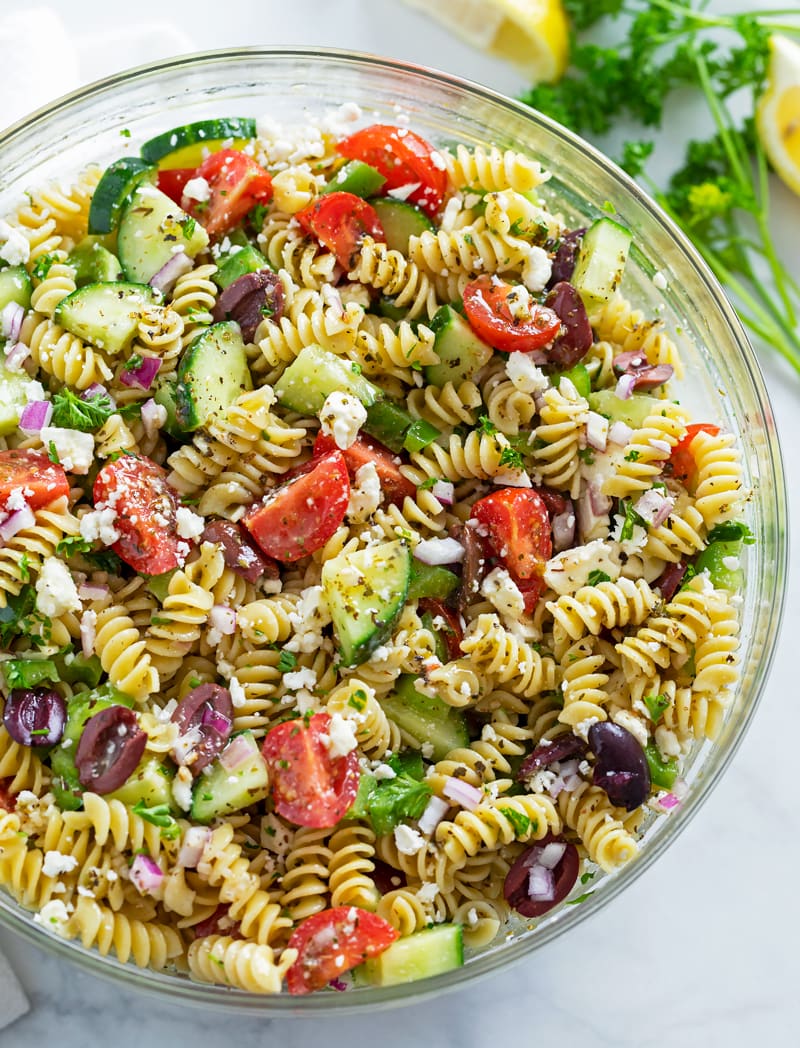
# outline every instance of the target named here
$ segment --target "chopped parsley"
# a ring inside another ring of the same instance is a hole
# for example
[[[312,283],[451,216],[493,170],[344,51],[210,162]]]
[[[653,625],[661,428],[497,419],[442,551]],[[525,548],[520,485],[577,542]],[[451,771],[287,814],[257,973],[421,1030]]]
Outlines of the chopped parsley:
[[[636,462],[640,457],[640,453],[638,450],[632,449],[624,456],[625,461]]]
[[[181,225],[185,238],[189,239],[193,234],[197,225],[196,221],[193,217],[189,217],[181,223]]]
[[[521,453],[511,446],[507,446],[503,448],[499,463],[500,466],[507,466],[511,468],[522,470],[524,469],[524,463]]]
[[[173,840],[180,836],[181,831],[179,825],[172,815],[167,804],[161,804],[149,808],[144,806],[144,801],[140,800],[132,809],[133,813],[139,816],[146,821],[161,828],[161,837],[167,840]]]
[[[65,387],[52,397],[52,426],[78,430],[84,432],[93,432],[103,425],[115,410],[108,393],[98,392],[85,399],[81,398]]]
[[[500,813],[506,817],[511,824],[517,838],[524,838],[528,833],[531,827],[531,819],[523,813],[509,807],[503,807],[498,809]]]
[[[93,543],[84,538],[80,535],[67,535],[56,544],[56,553],[67,558],[78,553],[86,553],[92,549]]]
[[[2,663],[3,672],[9,688],[33,688],[45,681],[56,681],[60,679],[56,664],[51,659],[29,659],[21,658],[7,660]],[[47,734],[47,730],[43,733]]]
[[[588,465],[594,464],[595,458],[591,448],[578,449],[578,456],[581,461]]]
[[[280,654],[277,666],[278,671],[284,674],[294,669],[298,660],[293,652],[283,649]]]
[[[582,903],[588,900],[594,893],[592,890],[581,895],[574,899],[566,901],[565,905],[577,905]]]
[[[32,270],[32,276],[39,282],[43,281],[47,276],[51,267],[56,260],[54,255],[49,254],[45,254],[37,260]]]
[[[348,698],[348,706],[349,706],[359,712],[363,712],[367,704],[367,695],[362,689],[358,689]]]
[[[112,575],[120,575],[122,568],[122,563],[121,559],[117,554],[110,550],[102,550],[94,552],[85,553],[86,558],[97,570],[104,571]]]
[[[55,464],[60,464],[60,459],[54,441],[50,440],[48,444],[48,450],[47,454],[50,461]]]
[[[751,545],[755,544],[755,537],[748,526],[744,522],[731,521],[717,524],[710,531],[707,538],[708,544],[718,541],[727,542],[741,541],[744,545]]]
[[[478,423],[475,430],[479,433],[487,435],[492,435],[498,432],[496,427],[486,415],[481,415],[478,420]]]
[[[628,541],[633,538],[634,528],[636,526],[647,528],[647,523],[634,508],[632,503],[626,500],[620,505],[624,510],[624,519],[620,534],[620,542]]]
[[[592,586],[596,586],[604,582],[611,582],[611,577],[605,572],[598,569],[593,569],[588,576],[588,585]]]
[[[666,709],[670,706],[670,700],[666,695],[662,694],[645,696],[643,700],[649,712],[650,717],[654,724],[658,723]]]

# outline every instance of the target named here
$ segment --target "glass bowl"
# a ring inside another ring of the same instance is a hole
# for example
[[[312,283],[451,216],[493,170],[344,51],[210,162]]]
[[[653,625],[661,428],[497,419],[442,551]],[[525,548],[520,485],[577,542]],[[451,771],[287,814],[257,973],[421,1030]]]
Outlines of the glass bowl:
[[[591,897],[578,906],[560,906],[530,929],[522,921],[511,927],[503,940],[474,954],[464,968],[408,985],[312,995],[306,998],[262,997],[122,964],[45,933],[8,897],[0,893],[0,922],[45,948],[98,974],[158,994],[208,1007],[276,1014],[340,1012],[397,1004],[446,991],[524,957],[570,929],[620,893],[654,861],[695,815],[737,750],[763,691],[779,634],[787,563],[786,498],[775,424],[760,371],[739,320],[718,283],[688,241],[631,179],[579,138],[525,106],[472,83],[422,67],[346,52],[291,49],[240,48],[183,57],[125,72],[64,97],[0,134],[0,214],[9,212],[28,187],[73,175],[90,160],[106,164],[160,131],[198,119],[231,115],[269,116],[288,124],[352,101],[362,106],[367,122],[395,123],[401,110],[409,115],[410,126],[436,144],[494,144],[535,154],[554,175],[543,193],[572,227],[588,224],[611,205],[636,239],[623,286],[628,297],[650,317],[660,309],[687,362],[687,378],[676,387],[694,417],[719,421],[737,435],[743,454],[744,484],[754,492],[745,515],[757,541],[745,551],[746,588],[742,613],[742,675],[718,741],[697,746],[686,771],[689,793],[681,807],[647,825],[640,857],[613,876],[596,875]],[[667,288],[658,290],[651,279],[657,270],[667,277]]]

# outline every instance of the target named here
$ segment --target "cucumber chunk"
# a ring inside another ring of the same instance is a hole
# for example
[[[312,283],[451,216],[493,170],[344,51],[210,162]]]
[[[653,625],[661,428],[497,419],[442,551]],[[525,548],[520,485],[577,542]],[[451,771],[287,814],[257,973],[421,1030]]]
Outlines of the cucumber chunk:
[[[15,431],[19,421],[20,417],[28,401],[27,390],[31,382],[29,375],[24,371],[13,371],[6,367],[4,358],[0,354],[0,437]]]
[[[428,565],[412,558],[411,576],[408,589],[407,600],[426,598],[432,598],[444,600],[457,589],[460,583],[459,577],[444,567]]]
[[[122,281],[122,267],[117,257],[101,243],[97,237],[87,237],[68,254],[67,263],[75,269],[76,287],[81,288],[91,283]]]
[[[414,684],[418,678],[403,674],[397,681],[394,693],[379,699],[383,709],[405,734],[415,741],[419,747],[428,742],[433,746],[432,758],[437,761],[443,759],[451,750],[469,745],[469,734],[463,714],[458,710],[449,706],[440,699],[422,694],[415,689]]]
[[[442,387],[449,381],[458,384],[469,379],[488,362],[493,353],[493,349],[476,336],[469,324],[451,305],[444,305],[438,310],[431,323],[430,327],[436,335],[434,349],[440,359],[440,363],[426,366],[424,372],[426,380],[433,385]]]
[[[606,302],[618,288],[622,280],[632,238],[631,232],[610,218],[605,217],[598,220],[588,229],[583,238],[571,282],[580,295],[587,310],[591,311]]]
[[[107,796],[108,800],[115,799],[131,807],[142,801],[146,808],[162,805],[175,809],[172,793],[173,775],[156,756],[149,756],[144,758],[137,768],[120,788]]]
[[[379,197],[368,200],[377,214],[385,233],[387,246],[392,250],[397,250],[404,254],[408,253],[410,236],[418,236],[427,231],[433,231],[435,226],[425,213],[415,206],[405,201],[388,197]]]
[[[744,573],[739,565],[730,567],[724,563],[727,559],[729,564],[734,563],[729,557],[738,562],[742,551],[742,541],[715,541],[702,551],[695,562],[694,568],[698,574],[707,570],[714,587],[718,589],[723,589],[731,593],[741,592],[744,584]]]
[[[155,171],[151,164],[137,157],[124,157],[111,164],[104,172],[93,194],[88,219],[88,230],[90,234],[108,234],[117,228],[123,210],[137,187],[144,181],[152,181]]]
[[[212,274],[212,279],[222,291],[242,276],[249,273],[272,268],[266,258],[254,246],[248,245],[228,255],[220,265],[216,273]]]
[[[404,542],[397,540],[331,558],[323,567],[321,580],[340,647],[342,665],[359,665],[386,639],[405,602],[410,574],[410,554]]]
[[[335,391],[347,392],[355,396],[368,408],[383,397],[382,391],[363,376],[355,364],[323,349],[317,345],[310,345],[303,349],[292,364],[284,371],[274,388],[278,401],[285,407],[303,414],[317,414],[321,410],[328,395]]]
[[[563,372],[557,373],[552,376],[553,384],[558,387],[562,378],[568,379],[572,382],[580,396],[587,397],[591,394],[591,379],[588,371],[585,365],[579,363],[575,365],[570,369]]]
[[[177,383],[175,391],[176,418],[179,426],[187,433],[203,425],[212,415],[225,409],[244,391],[252,389],[252,381],[248,366],[245,348],[238,325],[232,320],[211,325],[193,340],[181,360],[177,373]]]
[[[170,167],[197,167],[203,158],[203,151],[222,146],[223,140],[232,139],[250,140],[256,137],[256,121],[249,117],[226,117],[199,121],[177,127],[161,134],[145,142],[140,151],[143,159],[152,165],[168,157]],[[185,147],[195,147],[195,152],[181,154]]]
[[[206,823],[247,807],[265,798],[268,794],[269,778],[267,766],[252,732],[246,731],[234,737],[220,756],[211,766],[210,772],[201,774],[195,782],[193,789],[191,816],[197,822]],[[233,764],[234,746],[237,762],[231,767],[223,763]]]
[[[414,418],[404,407],[391,401],[382,400],[368,407],[364,430],[395,453],[405,450],[410,452],[423,449],[441,435],[440,431],[424,420]]]
[[[118,234],[118,253],[126,278],[141,283],[148,283],[179,250],[192,258],[207,247],[209,240],[206,230],[156,187],[149,185],[138,185],[122,214]]]
[[[172,382],[165,382],[158,386],[155,391],[153,397],[156,403],[164,407],[167,413],[167,418],[162,429],[174,439],[186,439],[184,431],[180,428],[177,417],[176,400],[176,384]]]
[[[10,266],[0,271],[0,312],[11,302],[15,302],[25,309],[29,309],[32,291],[32,284],[30,276],[24,266]]]
[[[144,307],[158,301],[160,296],[148,285],[128,282],[104,282],[86,285],[63,298],[54,311],[54,320],[69,332],[113,355],[121,352],[133,341]]]
[[[342,166],[329,182],[321,189],[321,194],[327,194],[333,192],[347,192],[365,199],[380,191],[386,180],[377,169],[368,164],[358,160],[351,160]]]
[[[635,429],[641,427],[648,415],[663,407],[663,401],[645,394],[635,394],[625,401],[619,398],[613,390],[605,389],[590,394],[587,399],[592,410],[608,417],[612,421],[620,421]]]
[[[401,984],[427,978],[461,967],[464,962],[462,926],[458,924],[442,924],[398,939],[379,955],[370,959],[357,969],[358,979],[372,985],[384,986]]]

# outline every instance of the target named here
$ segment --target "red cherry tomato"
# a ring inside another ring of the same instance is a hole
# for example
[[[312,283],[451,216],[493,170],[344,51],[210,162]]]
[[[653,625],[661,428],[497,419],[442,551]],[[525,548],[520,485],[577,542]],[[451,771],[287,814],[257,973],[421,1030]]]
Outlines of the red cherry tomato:
[[[457,613],[442,602],[435,598],[421,598],[419,602],[419,610],[430,614],[434,620],[439,617],[445,620],[446,627],[439,631],[447,651],[448,660],[452,661],[461,657],[463,653],[460,648],[460,644],[463,637],[463,631],[460,619]]]
[[[21,490],[21,496],[32,510],[39,508],[62,496],[69,496],[69,483],[63,467],[49,460],[46,454],[30,450],[14,449],[0,451],[0,511],[13,512],[6,509],[7,499],[17,490]]]
[[[686,434],[682,439],[673,449],[669,460],[673,477],[686,485],[688,491],[693,492],[696,486],[697,468],[691,449],[692,442],[699,432],[703,432],[713,435],[719,434],[719,427],[713,424],[704,423],[688,424]]]
[[[124,453],[119,459],[108,463],[100,470],[94,483],[93,494],[95,505],[113,506],[116,511],[115,526],[121,537],[112,547],[122,560],[139,572],[152,575],[161,574],[179,566],[189,549],[187,543],[178,536],[176,524],[176,514],[178,507],[178,495],[167,483],[165,470],[150,459]]]
[[[256,203],[269,201],[272,195],[272,182],[270,174],[245,153],[234,149],[224,149],[209,155],[197,169],[196,175],[205,179],[209,183],[211,194],[207,203],[194,206],[193,212],[212,237],[222,235],[238,224]]]
[[[351,479],[354,479],[358,469],[369,463],[374,465],[379,478],[384,497],[388,502],[400,504],[407,497],[414,498],[417,489],[412,482],[402,475],[398,467],[399,457],[374,438],[361,434],[351,446],[342,452],[346,462]],[[314,457],[325,455],[338,448],[332,436],[321,432],[316,437],[314,448]]]
[[[313,915],[302,921],[290,937],[288,948],[298,950],[298,957],[287,973],[287,986],[291,995],[302,995],[326,987],[331,980],[384,951],[399,937],[399,932],[381,917],[354,906],[339,906]]]
[[[307,722],[303,719],[285,721],[268,732],[261,750],[269,767],[276,811],[290,822],[303,826],[321,828],[334,826],[351,807],[357,795],[360,775],[356,749],[344,756],[332,757],[326,744],[331,722],[330,714],[322,712],[313,715]]]
[[[322,547],[334,533],[344,519],[350,495],[350,485],[346,461],[338,449],[320,458],[316,458],[296,469],[282,485],[272,490],[241,521],[259,546],[267,555],[284,562],[296,561]]]
[[[532,303],[530,318],[522,320],[514,317],[506,301],[513,286],[495,276],[482,275],[465,287],[463,294],[464,308],[470,325],[478,336],[488,344],[504,352],[530,352],[548,345],[554,340],[561,330],[561,320],[553,310],[546,306]]]
[[[447,175],[445,166],[440,156],[426,140],[407,128],[375,124],[356,132],[338,144],[337,149],[345,157],[367,163],[378,170],[386,180],[381,191],[385,195],[388,191],[415,184],[419,184],[406,198],[409,202],[417,205],[432,217],[439,211],[447,188]]]
[[[181,206],[184,189],[187,182],[195,176],[196,169],[192,168],[175,168],[177,169],[160,170],[157,175],[156,185],[159,190],[164,193],[177,204]]]
[[[368,235],[376,241],[385,242],[385,232],[374,208],[362,198],[347,192],[334,192],[320,197],[294,216],[300,225],[314,236],[335,255],[340,265],[347,270],[351,269],[363,238]]]
[[[545,587],[542,578],[545,564],[552,554],[550,521],[545,502],[535,490],[522,488],[503,488],[475,502],[471,515],[487,532],[487,540],[492,552],[510,573],[525,597],[525,610],[531,613]]]

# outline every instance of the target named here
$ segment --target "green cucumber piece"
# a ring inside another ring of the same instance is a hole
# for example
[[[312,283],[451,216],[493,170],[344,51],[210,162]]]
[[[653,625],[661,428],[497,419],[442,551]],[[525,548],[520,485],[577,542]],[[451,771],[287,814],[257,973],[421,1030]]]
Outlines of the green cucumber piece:
[[[168,416],[162,429],[170,436],[177,439],[186,438],[178,423],[176,404],[176,384],[172,382],[165,382],[157,387],[153,395],[153,399],[166,410]]]
[[[591,394],[591,379],[587,369],[584,365],[579,363],[574,366],[570,369],[553,375],[553,383],[558,387],[562,378],[567,378],[572,382],[580,396],[587,397]]]
[[[635,394],[626,400],[620,399],[613,390],[603,389],[592,393],[587,397],[591,410],[607,417],[613,422],[620,421],[635,429],[641,428],[649,415],[655,411],[663,409],[663,401],[645,394]]]
[[[595,221],[583,237],[571,282],[580,295],[586,308],[590,312],[610,299],[621,283],[623,277],[632,238],[631,232],[612,219],[604,217]]]
[[[356,397],[368,408],[383,397],[382,391],[363,376],[356,364],[327,351],[316,345],[310,345],[303,349],[292,364],[284,371],[274,387],[275,394],[282,406],[302,414],[318,414],[329,394],[335,391],[347,392]]]
[[[5,365],[5,358],[0,355],[0,436],[12,433],[18,425],[21,414],[28,401],[27,391],[31,383],[30,376],[24,371],[12,371]]]
[[[435,976],[463,966],[464,960],[462,927],[458,924],[441,924],[398,939],[385,950],[356,969],[358,981],[377,986],[397,985]]]
[[[324,563],[321,580],[339,643],[342,664],[348,666],[359,665],[387,638],[405,602],[409,579],[411,558],[406,544],[398,539],[390,542],[334,557]]]
[[[30,306],[32,290],[32,282],[30,276],[24,266],[10,266],[0,271],[0,312],[11,302],[15,302],[27,310]]]
[[[367,408],[367,419],[363,428],[368,433],[387,447],[393,452],[398,453],[403,450],[405,438],[407,432],[415,420],[406,409],[393,401],[385,400],[379,400]]]
[[[380,191],[386,180],[377,169],[368,164],[358,160],[351,160],[342,166],[339,170],[323,188],[320,194],[326,194],[334,192],[347,192],[365,199]]]
[[[415,750],[404,750],[387,758],[386,762],[395,772],[397,776],[404,775],[421,782],[425,776],[425,768],[421,754]]]
[[[697,574],[707,570],[714,587],[718,589],[723,589],[731,593],[738,593],[743,589],[744,581],[744,574],[741,567],[729,568],[723,562],[726,558],[734,558],[739,561],[742,549],[742,541],[717,541],[711,543],[706,549],[702,551],[695,562],[694,567]]]
[[[410,236],[420,236],[423,232],[436,230],[434,224],[423,211],[408,202],[390,197],[379,197],[368,200],[376,213],[385,233],[387,246],[392,250],[397,250],[404,254],[408,253]]]
[[[238,325],[230,320],[209,326],[193,340],[182,358],[178,368],[175,395],[177,423],[184,431],[190,432],[203,425],[212,415],[225,409],[244,391],[252,389],[252,381],[248,366],[245,348]]]
[[[74,291],[59,302],[53,314],[55,322],[71,333],[113,355],[120,353],[131,343],[136,333],[144,308],[148,305],[159,301],[160,296],[149,285],[127,282],[104,282],[87,285]]]
[[[427,565],[412,558],[411,574],[407,596],[407,600],[426,598],[434,598],[440,600],[444,600],[457,589],[460,583],[459,577],[444,567]]]
[[[246,731],[234,737],[220,756],[212,765],[209,773],[200,775],[194,784],[191,814],[193,821],[205,823],[248,807],[266,797],[268,793],[269,779],[267,766],[252,732]],[[222,763],[233,746],[243,751],[242,762],[229,769]]]
[[[80,683],[85,683],[91,688],[97,688],[103,672],[100,660],[95,654],[87,658],[80,652],[71,657],[67,655],[56,656],[56,662],[61,680],[71,684]]]
[[[465,719],[462,713],[436,697],[424,695],[417,691],[414,685],[418,678],[403,674],[397,681],[394,693],[379,699],[384,712],[411,738],[417,742],[420,748],[427,742],[433,745],[432,759],[437,761],[443,759],[451,750],[469,745],[469,735]]]
[[[444,663],[448,661],[448,654],[446,645],[440,631],[437,630],[434,625],[434,616],[429,612],[424,612],[420,617],[423,627],[431,632],[434,639],[434,653],[440,662]]]
[[[211,278],[222,291],[242,276],[249,273],[272,268],[266,258],[253,245],[248,245],[227,255]]]
[[[193,219],[167,196],[152,185],[139,185],[134,191],[122,214],[118,234],[118,253],[126,278],[141,283],[148,283],[179,250],[192,258],[208,246],[209,238],[203,226]]]
[[[219,147],[225,139],[246,140],[255,138],[257,133],[255,119],[248,117],[230,117],[203,120],[177,127],[146,141],[141,148],[141,156],[147,163],[154,164],[168,157],[171,167],[196,167],[203,158],[203,150],[214,146]],[[196,147],[196,153],[179,155],[186,147]]]
[[[403,449],[411,453],[422,450],[433,442],[441,435],[441,431],[424,419],[415,419],[407,431],[404,438],[403,445]]]
[[[22,658],[18,659],[9,659],[0,663],[5,680],[9,689],[22,688],[28,689],[33,688],[45,681],[51,682],[60,680],[55,662],[51,659],[41,659]]]
[[[655,743],[649,743],[645,749],[645,753],[652,783],[664,789],[671,789],[674,784],[678,774],[679,767],[677,758],[662,759],[659,751]]]
[[[443,387],[449,380],[457,385],[469,379],[490,360],[494,350],[475,335],[467,320],[462,317],[452,305],[443,305],[436,313],[430,325],[436,336],[434,345],[434,349],[440,360],[439,364],[425,366],[424,371],[425,379],[432,385]]]
[[[130,807],[142,802],[146,807],[155,807],[161,805],[166,805],[174,810],[175,806],[172,793],[173,773],[155,756],[146,756],[121,788],[105,796],[110,800],[118,800]]]
[[[107,234],[116,229],[119,224],[121,214],[136,188],[144,181],[153,181],[155,170],[152,165],[137,157],[124,157],[111,164],[104,172],[93,194],[88,217],[88,230],[90,234]]]
[[[86,238],[70,252],[67,258],[67,263],[75,269],[76,287],[81,288],[92,283],[122,281],[122,267],[117,257],[100,242],[98,238],[92,236]]]
[[[407,315],[408,310],[397,306],[394,299],[381,295],[375,307],[375,312],[380,316],[398,322],[404,319]]]

